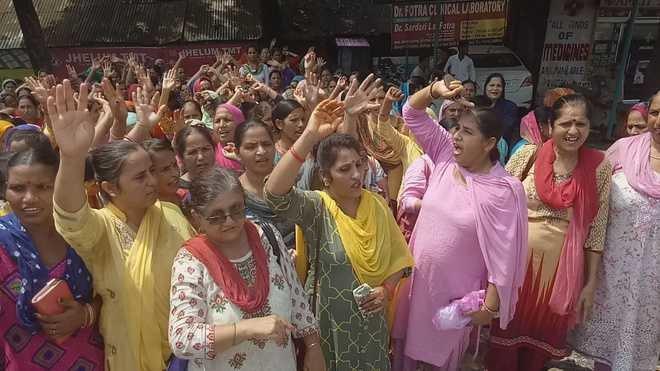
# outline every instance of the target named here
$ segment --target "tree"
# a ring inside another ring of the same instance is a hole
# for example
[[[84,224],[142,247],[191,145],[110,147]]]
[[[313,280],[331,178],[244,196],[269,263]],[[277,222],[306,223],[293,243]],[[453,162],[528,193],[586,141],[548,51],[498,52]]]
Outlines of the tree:
[[[32,0],[12,0],[13,5],[20,25],[27,53],[28,53],[33,69],[46,72],[51,73],[53,69],[51,56],[47,48],[40,21]]]

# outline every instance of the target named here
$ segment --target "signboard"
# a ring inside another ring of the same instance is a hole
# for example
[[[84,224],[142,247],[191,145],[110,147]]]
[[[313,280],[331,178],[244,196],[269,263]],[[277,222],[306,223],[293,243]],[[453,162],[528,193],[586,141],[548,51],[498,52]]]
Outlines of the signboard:
[[[633,8],[633,0],[601,0],[598,12],[598,17],[617,17],[628,18]],[[660,17],[660,0],[640,0],[639,4],[638,17],[647,18],[656,18]]]
[[[596,11],[594,1],[586,0],[552,0],[549,13],[546,34],[538,83],[537,88],[539,95],[551,88],[565,86],[581,86],[589,89],[591,84],[587,77],[587,68],[590,57],[592,44],[592,35],[594,27]]]
[[[113,47],[81,48],[51,48],[50,52],[53,59],[56,75],[63,77],[67,75],[66,64],[72,65],[79,73],[90,67],[94,58],[100,58],[104,56],[114,56],[119,58],[126,59],[130,53],[134,54],[139,63],[152,63],[157,59],[162,59],[172,66],[178,58],[179,52],[183,52],[187,56],[181,64],[187,75],[193,75],[202,64],[212,65],[215,61],[217,52],[223,53],[226,51],[232,54],[237,61],[246,52],[245,47],[239,44],[220,44],[210,43],[208,44],[199,44],[159,47]]]
[[[469,1],[433,3],[397,4],[392,4],[392,49],[421,48],[428,48],[434,45],[434,36],[438,36],[438,43],[442,46],[455,45],[462,41],[473,41],[478,40],[483,42],[502,41],[506,30],[507,0],[497,0],[493,1]],[[435,31],[439,25],[439,31]]]

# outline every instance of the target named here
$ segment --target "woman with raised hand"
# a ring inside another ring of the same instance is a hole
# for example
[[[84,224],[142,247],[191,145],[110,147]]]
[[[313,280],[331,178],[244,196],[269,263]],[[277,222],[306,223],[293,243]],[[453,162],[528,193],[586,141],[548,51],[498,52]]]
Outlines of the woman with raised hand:
[[[467,109],[461,113],[457,128],[452,137],[446,130],[431,119],[425,110],[432,101],[439,98],[450,99],[459,95],[462,89],[460,82],[454,81],[448,86],[441,79],[415,93],[403,107],[403,118],[434,166],[410,242],[410,247],[415,258],[415,265],[409,284],[402,286],[393,334],[394,335],[394,370],[438,369],[457,370],[469,343],[471,327],[449,330],[436,329],[432,321],[438,310],[449,305],[453,300],[476,296],[483,290],[483,304],[468,314],[473,326],[488,325],[494,317],[499,315],[505,328],[513,316],[519,288],[523,283],[527,233],[525,195],[520,181],[510,176],[499,163],[497,145],[503,130],[502,125],[493,112],[481,109]]]
[[[226,169],[216,169],[204,177],[193,181],[191,192],[191,207],[193,217],[202,234],[185,243],[175,259],[172,271],[170,343],[176,356],[194,361],[188,363],[188,370],[224,369],[229,367],[255,371],[278,370],[296,371],[296,363],[291,336],[304,339],[306,347],[304,370],[323,371],[325,367],[316,321],[295,272],[295,268],[280,237],[273,240],[267,236],[262,228],[245,218],[245,198],[243,189],[238,179]]]
[[[588,102],[584,96],[574,94],[561,97],[554,103],[551,113],[551,138],[540,145],[528,145],[519,150],[507,164],[508,172],[522,181],[527,197],[529,235],[528,239],[529,253],[524,281],[513,320],[505,330],[492,325],[489,351],[486,362],[489,371],[541,371],[549,359],[560,359],[571,354],[566,342],[568,331],[577,323],[585,320],[589,315],[594,299],[594,291],[597,285],[597,272],[603,250],[608,216],[612,168],[602,152],[585,146],[590,126]]]
[[[55,182],[54,199],[54,216],[56,229],[84,260],[94,277],[94,291],[103,298],[100,320],[100,330],[105,342],[106,365],[112,370],[162,371],[171,353],[167,339],[167,328],[169,312],[169,280],[173,259],[181,245],[192,236],[191,227],[176,205],[158,201],[157,183],[152,171],[153,165],[148,153],[138,144],[126,141],[116,141],[97,148],[91,154],[91,160],[96,179],[107,202],[102,210],[93,210],[88,206],[83,183],[86,157],[94,135],[94,125],[87,110],[87,85],[81,85],[79,102],[74,100],[70,82],[65,80],[56,87],[55,96],[48,97],[48,108],[55,136],[60,149],[60,165]]]
[[[591,317],[577,328],[572,343],[577,350],[594,358],[596,362],[594,369],[598,371],[621,370],[655,370],[660,353],[660,233],[658,222],[660,218],[660,91],[650,101],[648,113],[648,132],[621,139],[609,148],[606,155],[613,166],[612,188],[609,206],[610,212],[602,264],[598,272],[597,285]]]
[[[49,147],[39,147],[25,150],[12,155],[8,162],[6,198],[13,212],[0,218],[0,281],[6,282],[6,290],[0,291],[0,363],[0,369],[11,371],[26,371],[40,369],[63,371],[87,366],[96,370],[104,370],[103,342],[96,327],[101,303],[100,297],[93,301],[92,276],[80,257],[56,231],[53,219],[53,187],[58,166],[57,154]],[[66,282],[73,295],[73,300],[66,300],[61,304],[65,309],[63,313],[51,316],[39,315],[31,301],[50,279],[60,279]],[[48,357],[47,352],[60,355]]]
[[[362,147],[353,136],[346,134],[333,134],[344,118],[343,104],[332,100],[327,100],[320,103],[314,111],[303,133],[289,149],[276,166],[266,184],[265,196],[274,211],[302,228],[307,243],[305,251],[297,251],[297,267],[305,282],[305,288],[320,321],[321,343],[328,368],[334,370],[389,370],[389,334],[385,310],[403,273],[413,265],[409,250],[385,201],[379,196],[362,188],[365,166]],[[324,187],[323,191],[304,191],[293,188],[296,173],[313,147],[320,142],[317,159]]]

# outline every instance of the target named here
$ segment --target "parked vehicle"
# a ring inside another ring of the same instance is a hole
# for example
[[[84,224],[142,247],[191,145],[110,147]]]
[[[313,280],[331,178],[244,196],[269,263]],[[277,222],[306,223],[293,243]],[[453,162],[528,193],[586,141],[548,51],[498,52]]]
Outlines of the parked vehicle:
[[[478,45],[468,47],[468,53],[474,62],[479,94],[483,93],[484,84],[486,79],[490,74],[498,72],[502,74],[506,81],[506,86],[505,95],[508,100],[512,101],[522,108],[529,109],[532,103],[534,86],[531,73],[516,54],[510,49],[504,46],[494,45]]]

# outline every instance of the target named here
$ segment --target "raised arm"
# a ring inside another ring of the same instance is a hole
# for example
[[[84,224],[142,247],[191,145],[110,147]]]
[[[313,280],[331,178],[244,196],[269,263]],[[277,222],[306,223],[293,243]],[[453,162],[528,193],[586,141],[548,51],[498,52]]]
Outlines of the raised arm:
[[[143,142],[151,137],[151,131],[156,124],[160,121],[166,109],[165,105],[160,106],[157,112],[154,111],[154,106],[158,100],[158,93],[150,100],[146,93],[142,88],[138,88],[136,93],[134,93],[132,98],[135,104],[137,119],[137,123],[130,132],[126,135],[126,139],[139,143]]]
[[[358,116],[368,111],[378,109],[379,105],[373,101],[380,91],[381,79],[376,79],[374,75],[370,74],[359,86],[357,80],[353,80],[348,90],[344,101],[345,111],[345,116],[344,123],[338,128],[338,132],[349,134],[359,140],[357,126]]]
[[[266,192],[279,196],[287,194],[296,182],[296,177],[291,174],[297,174],[305,159],[314,146],[323,139],[329,136],[335,132],[342,121],[344,112],[343,104],[332,100],[325,100],[318,105],[311,115],[308,123],[303,133],[293,145],[289,151],[283,156],[274,169],[267,181],[265,187]]]
[[[449,155],[451,140],[447,131],[431,119],[426,112],[426,109],[433,100],[441,98],[447,99],[451,99],[459,95],[463,88],[460,81],[454,80],[447,86],[444,80],[435,81],[425,88],[422,89],[410,97],[403,110],[403,117],[406,124],[424,151],[436,163],[442,160]]]
[[[105,98],[108,102],[113,116],[113,123],[110,132],[111,140],[122,140],[126,134],[127,123],[126,123],[128,112],[126,105],[123,99],[112,85],[108,79],[104,78],[101,84]]]
[[[86,204],[86,195],[84,185],[85,158],[92,142],[95,130],[91,115],[87,108],[88,98],[88,89],[86,84],[81,84],[79,99],[77,103],[74,99],[70,81],[66,78],[62,84],[57,85],[54,96],[48,97],[47,104],[55,138],[59,145],[60,153],[60,166],[56,177],[54,193],[54,202],[64,211],[73,213],[81,209]]]

